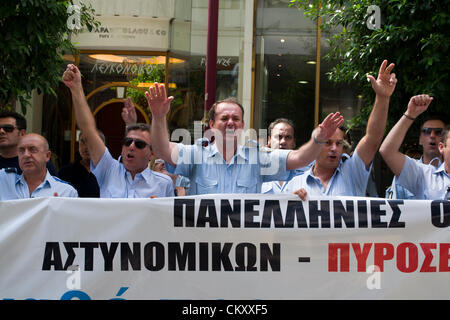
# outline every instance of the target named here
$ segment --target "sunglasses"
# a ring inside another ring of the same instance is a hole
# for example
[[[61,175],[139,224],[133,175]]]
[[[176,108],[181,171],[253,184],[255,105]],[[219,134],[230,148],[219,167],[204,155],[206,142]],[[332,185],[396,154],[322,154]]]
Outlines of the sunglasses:
[[[5,132],[10,133],[14,131],[14,129],[18,128],[17,127],[12,125],[6,124],[8,125],[0,125],[0,129],[3,129]]]
[[[426,128],[426,127],[422,129],[422,133],[426,135],[430,135],[432,132],[433,131],[434,131],[436,135],[441,136],[443,131],[443,128]]]
[[[143,149],[149,144],[144,141],[139,139],[135,139],[127,137],[125,137],[122,142],[123,145],[127,147],[129,147],[134,141],[135,146],[139,149]],[[150,149],[152,149],[151,147],[150,145]]]

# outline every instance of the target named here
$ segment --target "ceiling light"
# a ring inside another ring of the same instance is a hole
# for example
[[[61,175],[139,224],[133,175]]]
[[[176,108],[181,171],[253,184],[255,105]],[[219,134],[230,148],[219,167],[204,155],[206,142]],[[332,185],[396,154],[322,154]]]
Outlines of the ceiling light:
[[[301,80],[297,82],[300,84],[306,84],[310,83],[307,81]]]
[[[316,63],[316,61],[310,60],[312,61],[307,61],[306,64],[315,65]]]
[[[284,37],[283,39],[282,37],[280,40],[281,43],[284,43],[285,41]]]

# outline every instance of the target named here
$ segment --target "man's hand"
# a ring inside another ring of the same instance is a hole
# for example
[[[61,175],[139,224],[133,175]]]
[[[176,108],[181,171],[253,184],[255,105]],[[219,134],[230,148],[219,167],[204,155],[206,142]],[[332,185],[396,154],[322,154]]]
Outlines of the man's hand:
[[[149,91],[145,92],[145,95],[153,118],[164,118],[170,110],[170,103],[174,98],[173,96],[167,97],[165,86],[162,84],[155,83],[154,87],[149,88]]]
[[[367,75],[368,80],[371,82],[373,89],[377,95],[385,97],[390,97],[394,91],[397,81],[395,74],[391,72],[395,65],[392,63],[387,67],[388,60],[384,60],[381,65],[379,71],[377,80],[372,75]]]
[[[300,188],[300,189],[293,192],[293,194],[296,194],[302,201],[306,201],[307,199],[307,192],[304,188]]]
[[[71,64],[69,64],[63,74],[62,79],[64,83],[69,89],[74,90],[82,90],[81,75],[80,71],[79,70],[75,65]]]
[[[335,132],[338,127],[344,122],[344,118],[341,116],[339,112],[335,112],[337,113],[330,113],[316,129],[314,130],[313,135],[315,134],[315,136],[316,140],[320,142],[324,142],[328,140]]]
[[[426,94],[420,94],[422,95],[418,95],[411,97],[410,101],[409,101],[406,113],[409,117],[416,118],[421,114],[426,111],[433,100],[433,98]]]
[[[128,99],[123,99],[124,105],[121,115],[124,122],[126,126],[137,123],[137,116],[136,112],[135,107],[130,97],[128,97]]]

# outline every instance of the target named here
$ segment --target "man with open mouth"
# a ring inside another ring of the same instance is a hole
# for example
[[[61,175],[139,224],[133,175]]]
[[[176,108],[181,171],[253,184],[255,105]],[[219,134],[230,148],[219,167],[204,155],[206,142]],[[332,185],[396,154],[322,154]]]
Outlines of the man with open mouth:
[[[95,120],[84,95],[79,68],[70,63],[63,75],[63,81],[71,91],[76,121],[84,136],[91,158],[91,170],[96,177],[99,185],[101,198],[149,198],[174,196],[174,187],[171,179],[166,175],[149,170],[148,164],[153,154],[150,137],[150,128],[148,124],[139,123],[127,126],[124,138],[122,142],[121,160],[114,159],[97,132]]]

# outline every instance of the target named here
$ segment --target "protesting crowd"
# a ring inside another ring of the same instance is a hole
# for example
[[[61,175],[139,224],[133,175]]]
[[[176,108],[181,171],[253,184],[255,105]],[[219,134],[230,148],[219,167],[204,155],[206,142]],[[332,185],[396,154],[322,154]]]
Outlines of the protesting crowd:
[[[134,105],[130,99],[124,101],[122,118],[126,125],[120,158],[115,159],[108,150],[104,136],[98,129],[84,93],[79,69],[75,65],[69,64],[61,79],[70,90],[76,122],[81,133],[79,140],[80,159],[63,167],[57,172],[50,160],[51,153],[47,140],[41,135],[26,132],[26,119],[16,112],[0,112],[0,200],[7,200],[54,196],[67,197],[134,198],[151,198],[224,193],[295,193],[304,201],[310,196],[366,196],[374,159],[378,151],[394,175],[393,183],[386,191],[385,197],[395,199],[450,199],[450,143],[449,128],[442,118],[425,117],[434,98],[426,94],[412,96],[401,117],[385,137],[390,98],[394,93],[397,81],[392,65],[385,60],[381,65],[377,78],[367,75],[376,96],[364,134],[354,149],[350,149],[343,117],[339,112],[331,113],[312,131],[310,140],[296,149],[293,121],[281,118],[269,124],[267,145],[260,145],[256,142],[240,143],[240,134],[244,128],[244,109],[234,97],[216,102],[209,111],[208,122],[210,132],[190,145],[170,141],[166,117],[170,109],[173,97],[168,97],[164,84],[156,84],[145,93],[151,114],[152,124],[137,123]],[[404,139],[413,122],[423,113],[425,118],[422,124],[419,143],[424,151],[420,159],[411,158],[400,151]]]

